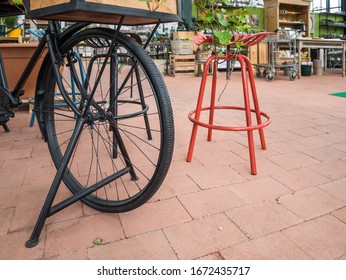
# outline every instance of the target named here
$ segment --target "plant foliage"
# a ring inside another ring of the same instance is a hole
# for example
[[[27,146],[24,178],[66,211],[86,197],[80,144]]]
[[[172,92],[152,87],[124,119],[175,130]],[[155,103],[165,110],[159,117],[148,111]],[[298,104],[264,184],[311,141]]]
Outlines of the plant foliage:
[[[246,24],[246,15],[248,14],[245,8],[234,8],[232,0],[194,0],[193,2],[197,9],[198,13],[198,17],[197,21],[200,28],[213,34],[213,42],[215,46],[223,45],[227,45],[231,42],[233,38],[232,34],[237,33],[244,33],[250,26]]]

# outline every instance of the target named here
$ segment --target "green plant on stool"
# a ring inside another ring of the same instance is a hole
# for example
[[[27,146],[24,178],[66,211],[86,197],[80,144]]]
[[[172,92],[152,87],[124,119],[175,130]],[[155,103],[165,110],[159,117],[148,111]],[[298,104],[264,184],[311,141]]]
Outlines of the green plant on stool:
[[[246,24],[246,16],[248,13],[245,8],[235,8],[231,0],[194,0],[193,3],[196,7],[198,12],[197,25],[198,23],[200,29],[205,30],[213,35],[213,42],[215,51],[222,45],[228,45],[234,38],[233,34],[238,33],[245,33],[251,27]],[[235,42],[236,49],[240,50],[243,43]]]

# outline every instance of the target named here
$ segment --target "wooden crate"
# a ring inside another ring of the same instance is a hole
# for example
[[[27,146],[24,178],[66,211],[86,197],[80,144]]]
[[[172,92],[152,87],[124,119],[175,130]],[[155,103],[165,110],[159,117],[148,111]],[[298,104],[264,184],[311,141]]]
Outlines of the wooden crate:
[[[196,36],[196,32],[192,31],[175,31],[177,32],[173,32],[173,40],[179,40],[177,39],[184,40],[188,40],[193,41],[195,36]],[[198,47],[199,46],[194,43],[193,44],[193,51],[196,51]],[[201,32],[197,32],[200,33],[201,35]]]
[[[180,11],[181,0],[172,0],[161,3],[158,9],[154,11],[149,10],[146,2],[135,0],[26,0],[25,3],[27,7],[29,16],[32,18],[41,19],[50,19],[68,21],[80,21],[100,23],[118,24],[122,15],[126,16],[123,24],[128,25],[138,25],[155,23],[160,19],[164,22],[170,22],[181,21],[178,15],[178,11]]]
[[[212,56],[212,51],[208,50],[210,51],[205,51],[197,52],[196,54],[196,58],[195,75],[200,77],[203,74],[205,65],[206,62],[209,57]],[[212,75],[213,73],[214,64],[212,61],[209,65],[208,70],[208,75]]]
[[[193,75],[194,75],[195,71],[195,55],[170,55],[170,57],[169,74],[172,76]]]
[[[268,49],[268,43],[266,42],[260,42],[259,44],[249,47],[247,51],[247,55],[250,60],[252,64],[264,64],[268,63],[268,58],[269,54]]]

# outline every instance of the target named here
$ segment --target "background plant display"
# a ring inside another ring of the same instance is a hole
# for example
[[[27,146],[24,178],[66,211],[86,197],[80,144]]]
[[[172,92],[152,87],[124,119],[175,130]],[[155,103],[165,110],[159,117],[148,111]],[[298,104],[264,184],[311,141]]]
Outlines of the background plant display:
[[[7,28],[13,29],[17,27],[18,25],[18,17],[16,16],[7,16],[9,17],[0,18],[0,20],[1,24],[6,25]]]

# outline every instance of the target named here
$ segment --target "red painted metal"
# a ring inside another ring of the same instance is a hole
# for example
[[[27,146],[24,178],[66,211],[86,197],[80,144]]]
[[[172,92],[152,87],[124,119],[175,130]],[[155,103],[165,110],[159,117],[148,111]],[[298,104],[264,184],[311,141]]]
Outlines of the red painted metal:
[[[266,150],[266,145],[263,128],[267,126],[271,123],[271,118],[265,113],[260,111],[257,94],[251,62],[249,60],[245,55],[228,53],[226,56],[212,56],[208,58],[205,64],[197,102],[196,109],[190,112],[188,117],[193,123],[193,125],[187,157],[187,161],[191,162],[197,134],[198,126],[204,127],[208,129],[208,135],[207,140],[211,142],[212,136],[212,130],[237,131],[247,131],[251,173],[253,175],[257,174],[256,161],[254,143],[253,130],[258,130],[262,149]],[[235,60],[239,61],[241,68],[241,72],[243,91],[244,103],[244,107],[234,106],[215,106],[217,79],[217,64],[218,60]],[[237,127],[235,126],[226,126],[214,125],[214,118],[215,110],[241,110],[245,112],[246,126]],[[269,32],[261,32],[263,33],[251,34],[244,34],[235,39],[249,46],[255,45],[272,33]],[[214,72],[212,78],[211,94],[210,107],[202,107],[208,74],[208,71],[210,63],[214,63]],[[211,43],[211,36],[199,35],[199,37],[194,40],[200,43]],[[209,111],[209,123],[200,122],[201,111]],[[249,81],[254,107],[254,109],[251,109],[249,90]],[[256,120],[257,124],[252,124],[252,114],[256,114]],[[261,121],[264,116],[265,122]]]

